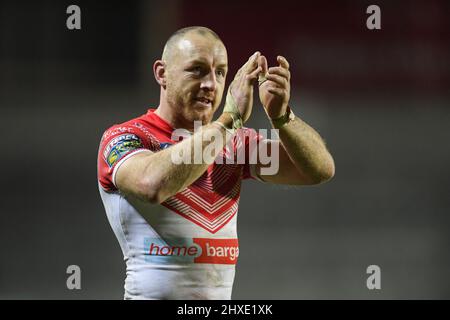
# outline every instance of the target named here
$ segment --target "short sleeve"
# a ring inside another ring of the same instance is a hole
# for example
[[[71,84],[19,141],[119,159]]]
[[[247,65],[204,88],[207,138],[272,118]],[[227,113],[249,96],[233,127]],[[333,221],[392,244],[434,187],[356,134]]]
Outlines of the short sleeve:
[[[109,191],[117,190],[115,183],[115,174],[120,165],[127,159],[133,155],[145,151],[158,151],[153,149],[159,144],[153,142],[149,136],[145,133],[136,125],[116,125],[105,131],[102,137],[100,144],[97,161],[98,181],[104,190]]]

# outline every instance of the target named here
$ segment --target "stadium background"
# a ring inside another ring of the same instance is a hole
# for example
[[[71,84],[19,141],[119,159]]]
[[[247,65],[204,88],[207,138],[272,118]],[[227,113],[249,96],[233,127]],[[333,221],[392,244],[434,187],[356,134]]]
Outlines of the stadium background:
[[[73,1],[0,1],[0,104],[1,126],[0,279],[0,299],[122,299],[125,266],[119,246],[110,228],[97,190],[96,175],[96,157],[99,140],[104,129],[110,125],[139,115],[158,103],[159,89],[152,75],[152,62],[160,56],[166,38],[178,28],[189,25],[204,25],[213,29],[222,37],[228,49],[230,65],[229,82],[237,69],[255,49],[264,52],[272,65],[277,54],[284,54],[292,65],[292,109],[322,134],[336,162],[336,176],[330,183],[316,187],[289,188],[244,181],[239,216],[240,255],[234,287],[233,299],[369,299],[450,298],[449,210],[450,206],[450,129],[450,3],[444,0],[420,1],[232,1]],[[66,8],[71,4],[80,5],[82,14],[82,31],[69,31],[66,27]],[[66,288],[66,267],[72,264],[80,265],[82,272],[82,289],[70,291]],[[381,6],[382,30],[371,31],[366,28],[366,9],[371,3]],[[381,290],[366,289],[366,267],[379,264],[382,273]],[[256,103],[249,127],[269,128],[260,106]]]

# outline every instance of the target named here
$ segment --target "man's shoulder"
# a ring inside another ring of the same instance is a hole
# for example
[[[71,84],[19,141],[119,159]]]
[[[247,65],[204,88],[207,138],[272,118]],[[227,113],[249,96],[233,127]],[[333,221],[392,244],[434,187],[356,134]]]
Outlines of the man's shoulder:
[[[135,134],[139,136],[142,135],[147,137],[152,136],[151,132],[154,130],[151,124],[152,119],[148,115],[147,113],[131,119],[124,122],[112,125],[104,131],[102,136],[101,141],[104,142],[110,139],[119,135],[130,134]]]

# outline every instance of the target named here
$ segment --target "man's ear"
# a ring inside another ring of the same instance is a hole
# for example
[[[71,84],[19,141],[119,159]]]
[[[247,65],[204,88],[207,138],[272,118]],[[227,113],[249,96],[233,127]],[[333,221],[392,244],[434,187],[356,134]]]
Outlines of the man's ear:
[[[166,66],[165,62],[161,60],[157,60],[153,65],[153,70],[155,78],[159,85],[166,89]]]

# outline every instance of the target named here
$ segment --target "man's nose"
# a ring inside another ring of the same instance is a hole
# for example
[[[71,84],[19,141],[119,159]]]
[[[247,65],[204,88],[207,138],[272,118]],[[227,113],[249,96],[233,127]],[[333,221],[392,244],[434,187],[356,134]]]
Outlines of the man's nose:
[[[210,91],[215,91],[217,86],[217,78],[214,72],[209,72],[204,78],[201,84],[201,89],[204,89]]]

